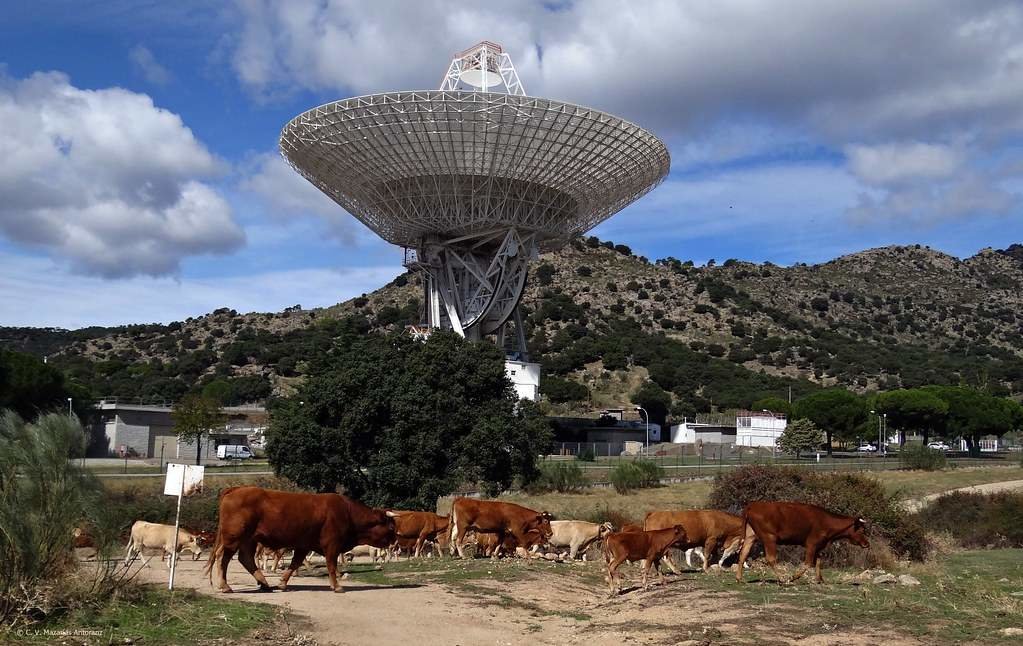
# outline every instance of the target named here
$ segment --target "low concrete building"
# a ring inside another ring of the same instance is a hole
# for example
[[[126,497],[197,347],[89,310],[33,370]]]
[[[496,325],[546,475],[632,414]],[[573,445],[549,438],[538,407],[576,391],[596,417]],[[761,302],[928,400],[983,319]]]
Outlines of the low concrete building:
[[[196,453],[195,442],[180,442],[174,431],[173,407],[164,403],[134,403],[116,399],[99,400],[95,406],[98,413],[94,427],[94,436],[103,439],[93,451],[97,456],[134,457],[194,461]],[[204,460],[216,460],[216,447],[222,445],[248,445],[248,437],[254,432],[265,428],[266,413],[262,407],[253,406],[249,407],[229,407],[222,410],[228,420],[222,429],[217,429],[204,439],[202,450]]]
[[[539,398],[540,364],[508,359],[505,363],[505,371],[513,385],[518,399],[525,399],[538,402]]]
[[[687,420],[682,423],[671,427],[671,443],[694,445],[699,444],[723,444],[734,445],[737,440],[736,426],[691,422]]]

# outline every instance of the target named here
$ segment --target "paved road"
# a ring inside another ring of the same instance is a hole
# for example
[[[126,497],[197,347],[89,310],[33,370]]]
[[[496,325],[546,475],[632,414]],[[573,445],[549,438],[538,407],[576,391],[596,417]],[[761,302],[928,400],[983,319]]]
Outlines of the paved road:
[[[205,477],[235,476],[242,475],[250,476],[273,475],[273,471],[268,470],[264,471],[230,471],[213,470],[205,472]],[[164,478],[166,473],[157,472],[155,473],[99,473],[95,474],[97,478],[103,479],[108,478],[144,478],[148,477],[157,478]]]

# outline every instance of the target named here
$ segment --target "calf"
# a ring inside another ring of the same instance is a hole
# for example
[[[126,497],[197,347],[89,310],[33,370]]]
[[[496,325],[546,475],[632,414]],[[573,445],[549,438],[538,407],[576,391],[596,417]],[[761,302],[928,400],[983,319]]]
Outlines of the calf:
[[[577,554],[582,552],[585,561],[585,553],[590,544],[602,538],[607,534],[613,532],[613,526],[608,522],[599,525],[595,523],[565,520],[566,521],[550,521],[552,533],[548,543],[555,547],[568,547],[570,559],[575,559]]]
[[[741,517],[716,510],[687,510],[683,511],[656,511],[648,513],[644,522],[644,530],[660,529],[681,525],[686,529],[687,540],[682,549],[700,548],[704,572],[709,571],[709,561],[718,547],[723,546],[724,550],[721,557],[721,562],[741,548],[744,534],[743,521]],[[669,554],[664,558],[675,574],[681,573]],[[689,564],[690,555],[687,551],[686,559]]]
[[[126,551],[125,567],[128,567],[133,559],[141,554],[144,549],[161,549],[161,560],[175,551],[174,526],[140,521],[136,521],[131,528],[131,532]],[[177,551],[188,550],[195,554],[201,552],[196,536],[189,531],[179,528],[177,535]],[[148,560],[144,563],[148,566]]]
[[[517,547],[522,547],[528,550],[535,540],[546,541],[551,535],[550,514],[546,512],[539,512],[511,503],[478,500],[469,498],[456,498],[453,504],[450,519],[452,541],[449,548],[453,556],[456,550],[460,558],[464,556],[463,542],[467,531],[471,529],[476,531],[477,535],[490,533],[496,534],[497,546],[493,556],[498,556],[507,535],[513,537]],[[532,531],[539,532],[536,539],[526,536]]]
[[[398,539],[412,539],[411,551],[416,557],[420,557],[424,543],[428,541],[435,541],[437,537],[448,532],[449,526],[449,516],[441,516],[432,512],[414,511],[395,511],[395,529]]]
[[[364,544],[353,547],[342,555],[345,562],[352,562],[356,556],[366,556],[370,557],[372,562],[384,561],[387,556],[389,547],[382,548]]]
[[[863,548],[869,547],[864,519],[834,514],[814,505],[792,502],[757,501],[746,506],[743,515],[745,537],[736,572],[736,581],[741,583],[743,571],[742,566],[757,539],[763,543],[767,561],[781,583],[783,577],[777,566],[777,545],[802,545],[806,548],[804,562],[793,576],[790,583],[799,579],[809,567],[816,567],[816,583],[823,583],[822,573],[821,552],[834,541],[846,540]]]
[[[604,540],[603,551],[607,572],[607,580],[610,590],[609,596],[612,597],[621,590],[621,582],[617,570],[624,561],[643,561],[642,572],[643,572],[642,583],[644,590],[648,587],[647,583],[649,571],[652,565],[658,573],[659,582],[663,584],[664,579],[659,567],[660,560],[669,549],[686,541],[686,531],[680,524],[670,528],[636,532],[622,532],[608,534]]]

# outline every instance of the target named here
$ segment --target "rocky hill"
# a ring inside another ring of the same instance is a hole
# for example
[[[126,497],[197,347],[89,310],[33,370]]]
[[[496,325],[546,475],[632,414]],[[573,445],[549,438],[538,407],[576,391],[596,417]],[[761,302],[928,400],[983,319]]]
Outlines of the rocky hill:
[[[785,267],[730,260],[700,268],[672,257],[651,262],[620,246],[590,237],[543,256],[532,271],[524,299],[531,350],[542,362],[556,413],[586,413],[611,404],[626,404],[630,393],[648,378],[670,392],[682,411],[748,405],[758,397],[838,384],[860,391],[935,383],[972,383],[1000,393],[1023,394],[1023,246],[1013,245],[1002,251],[987,249],[963,260],[926,247],[887,247],[851,254],[823,264]],[[72,331],[0,327],[0,345],[46,356],[97,394],[174,399],[195,386],[211,389],[227,401],[238,402],[289,392],[311,361],[328,350],[340,326],[394,330],[419,320],[419,277],[409,273],[374,292],[329,308],[308,310],[295,306],[279,313],[240,314],[226,309],[167,325],[140,325]]]

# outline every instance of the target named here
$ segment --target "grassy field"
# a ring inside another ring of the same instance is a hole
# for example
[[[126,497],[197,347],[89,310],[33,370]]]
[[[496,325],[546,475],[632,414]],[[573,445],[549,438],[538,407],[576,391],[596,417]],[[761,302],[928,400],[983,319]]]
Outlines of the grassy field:
[[[107,474],[159,474],[165,472],[166,466],[153,465],[130,463],[126,466],[106,464],[100,465],[87,465],[90,471],[101,476]],[[205,474],[214,475],[219,471],[234,472],[257,471],[267,471],[272,470],[268,463],[263,461],[229,462],[221,464],[209,464],[205,466]]]
[[[576,493],[552,493],[532,495],[523,492],[502,496],[501,500],[517,503],[535,509],[544,509],[561,518],[592,519],[618,516],[635,521],[641,520],[647,511],[670,508],[696,508],[704,506],[713,484],[711,478],[688,481],[640,491],[627,495],[620,495],[610,488],[587,489]],[[889,490],[911,498],[971,485],[1013,480],[1023,480],[1023,468],[1007,466],[950,469],[943,471],[884,471],[872,473]],[[451,501],[444,501],[440,513],[447,513]]]
[[[928,644],[1007,643],[1012,639],[998,632],[1005,628],[1023,627],[1023,596],[1012,596],[1023,589],[1023,560],[1016,549],[956,552],[932,563],[908,565],[896,573],[910,573],[922,583],[918,586],[853,585],[850,580],[856,571],[825,569],[826,584],[779,586],[770,572],[756,568],[746,575],[747,583],[736,584],[730,573],[690,573],[668,578],[669,584],[650,593],[628,588],[623,596],[607,601],[602,562],[552,564],[543,562],[527,563],[519,559],[458,561],[449,559],[388,563],[381,572],[368,565],[349,566],[353,580],[379,584],[439,584],[481,606],[494,606],[522,611],[538,622],[552,617],[576,620],[582,632],[598,634],[603,630],[627,631],[631,639],[658,639],[644,630],[669,630],[678,635],[689,633],[715,634],[729,643],[771,643],[784,634],[786,643],[817,635],[859,635],[865,644],[884,638],[892,644],[911,638]],[[638,607],[643,611],[626,624],[612,623],[619,612],[634,611]],[[679,608],[714,606],[716,615],[679,612]],[[626,585],[638,581],[638,570],[631,566],[624,570]],[[723,624],[731,625],[736,634],[722,634]]]
[[[45,644],[61,643],[78,644],[142,643],[149,645],[174,645],[221,639],[225,643],[248,643],[250,633],[271,623],[282,610],[267,605],[229,600],[199,594],[190,590],[168,591],[158,586],[140,586],[133,592],[102,607],[76,610],[56,620],[5,634],[0,631],[0,641],[9,640],[14,643]]]

